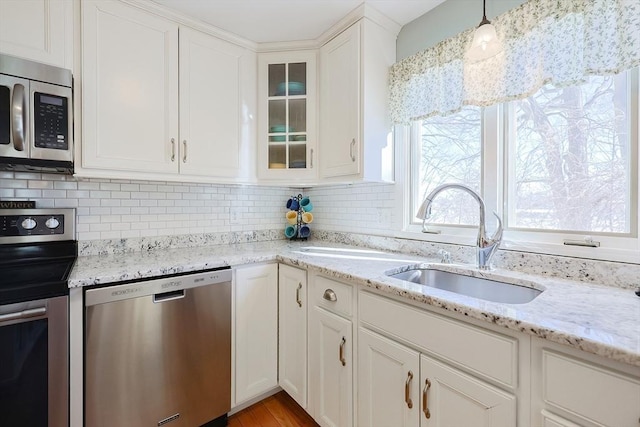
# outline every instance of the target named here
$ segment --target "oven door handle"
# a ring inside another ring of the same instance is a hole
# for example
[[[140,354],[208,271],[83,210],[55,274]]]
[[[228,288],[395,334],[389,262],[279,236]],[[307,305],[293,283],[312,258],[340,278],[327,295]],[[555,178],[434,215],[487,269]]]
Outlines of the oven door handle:
[[[4,314],[0,314],[0,323],[18,320],[35,317],[43,316],[47,314],[47,307],[46,306],[42,307],[34,308]]]
[[[25,87],[21,84],[14,84],[11,108],[11,115],[13,119],[12,133],[14,149],[18,151],[25,151],[26,120],[26,106]]]

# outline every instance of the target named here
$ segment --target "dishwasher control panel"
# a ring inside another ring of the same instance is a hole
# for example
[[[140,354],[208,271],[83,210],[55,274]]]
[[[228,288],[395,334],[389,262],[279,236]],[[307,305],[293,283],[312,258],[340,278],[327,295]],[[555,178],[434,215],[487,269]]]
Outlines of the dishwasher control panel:
[[[227,268],[189,274],[179,275],[138,281],[130,283],[120,284],[94,289],[94,288],[86,290],[85,306],[89,306],[121,300],[141,297],[152,296],[155,302],[161,302],[184,297],[185,291],[191,288],[232,282],[232,272],[230,268],[226,267]]]

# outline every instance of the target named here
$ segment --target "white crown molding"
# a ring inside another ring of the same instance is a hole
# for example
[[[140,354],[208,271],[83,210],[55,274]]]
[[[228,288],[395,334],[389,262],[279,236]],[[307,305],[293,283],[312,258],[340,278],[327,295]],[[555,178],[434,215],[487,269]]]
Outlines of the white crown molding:
[[[321,46],[317,40],[305,40],[301,41],[275,42],[257,43],[257,49],[258,53],[279,52],[293,51],[306,50],[312,50],[317,49]]]
[[[158,15],[207,34],[251,50],[255,52],[259,49],[257,43],[211,25],[203,22],[187,15],[182,14],[150,0],[120,0],[133,6]]]
[[[257,43],[198,20],[194,18],[175,11],[150,0],[120,0],[126,3],[138,8],[158,15],[194,29],[259,53],[268,52],[280,52],[318,49],[323,45],[355,23],[364,18],[370,20],[396,36],[403,27],[367,3],[364,3],[355,8],[334,25],[323,33],[316,40],[308,40],[280,42]]]

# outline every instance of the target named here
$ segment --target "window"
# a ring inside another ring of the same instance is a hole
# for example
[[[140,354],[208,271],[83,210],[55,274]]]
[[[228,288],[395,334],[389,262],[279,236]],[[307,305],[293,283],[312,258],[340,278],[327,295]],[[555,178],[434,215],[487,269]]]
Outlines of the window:
[[[491,221],[490,211],[496,207],[505,224],[504,247],[538,252],[637,262],[640,245],[638,237],[638,69],[614,76],[589,78],[583,85],[569,87],[546,86],[528,98],[489,108],[468,107],[447,117],[433,117],[414,124],[411,140],[412,169],[409,179],[412,199],[405,231],[418,231],[421,221],[414,216],[425,195],[438,185],[448,182],[463,183],[480,192],[487,203],[487,220]],[[426,236],[428,240],[461,243],[459,239],[450,236],[475,236],[478,219],[478,206],[466,193],[452,190],[441,193],[434,201],[429,229],[442,234]],[[565,240],[581,240],[590,238],[603,244],[594,252],[585,252],[584,248],[565,246]],[[467,238],[465,244],[472,244],[474,238]]]
[[[439,185],[454,182],[466,185],[480,192],[481,172],[481,129],[481,109],[476,107],[468,107],[455,114],[446,117],[436,116],[423,120],[419,126],[419,142],[416,147],[415,154],[419,163],[416,173],[416,188],[414,194],[413,213],[415,214],[426,195]],[[466,209],[470,202],[475,203],[466,192],[448,191],[438,196],[434,203],[429,223],[473,225],[478,223],[478,209]]]
[[[632,220],[630,119],[627,73],[616,76],[591,78],[581,86],[564,88],[544,87],[534,95],[520,101],[512,102],[508,110],[511,130],[509,137],[508,216],[507,226],[514,228],[594,233],[630,233]]]

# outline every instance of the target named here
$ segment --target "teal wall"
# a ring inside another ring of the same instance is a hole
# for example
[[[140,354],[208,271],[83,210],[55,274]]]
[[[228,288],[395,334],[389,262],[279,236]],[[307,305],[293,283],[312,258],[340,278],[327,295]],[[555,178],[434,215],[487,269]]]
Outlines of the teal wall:
[[[453,36],[469,28],[475,27],[481,22],[483,9],[482,0],[447,0],[435,8],[404,26],[397,37],[397,60],[400,60],[417,52],[432,46],[445,39]],[[527,0],[486,0],[486,13],[489,20],[525,2]]]

